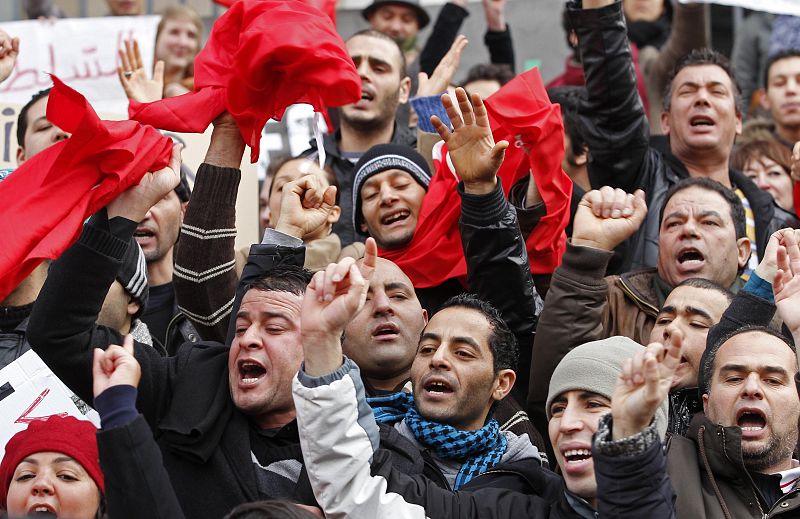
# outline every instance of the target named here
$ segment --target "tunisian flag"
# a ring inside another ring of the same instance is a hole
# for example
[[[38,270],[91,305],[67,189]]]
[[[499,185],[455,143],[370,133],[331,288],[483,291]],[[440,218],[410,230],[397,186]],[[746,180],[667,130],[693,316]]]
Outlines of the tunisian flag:
[[[563,153],[563,125],[559,105],[550,103],[538,70],[534,68],[516,77],[485,101],[495,142],[507,139],[510,144],[498,173],[506,197],[512,185],[532,171],[547,211],[526,240],[532,273],[550,273],[559,265],[566,243],[565,228],[569,219],[569,206],[572,190],[572,181],[561,168]],[[415,233],[410,243],[402,249],[379,250],[379,255],[396,263],[409,277],[416,288],[435,287],[450,278],[466,278],[466,267],[458,224],[461,213],[460,198],[455,192],[460,179],[450,160],[446,145],[441,141],[434,148],[435,172],[423,201]]]
[[[76,240],[86,219],[113,200],[120,193],[139,182],[146,172],[160,170],[168,165],[172,152],[172,141],[153,128],[131,121],[101,121],[83,96],[53,76],[54,86],[49,95],[46,119],[72,135],[69,139],[59,142],[32,157],[0,183],[0,204],[2,211],[0,234],[3,238],[3,245],[0,249],[0,301],[4,300],[43,259],[55,259]]]
[[[318,9],[329,16],[335,25],[336,23],[336,6],[337,0],[297,0],[314,7]],[[224,7],[230,7],[239,0],[212,0],[216,3]]]
[[[183,95],[145,104],[131,101],[129,105],[129,118],[163,129],[177,132],[202,133],[219,114],[226,110],[234,117],[245,142],[251,149],[251,163],[258,160],[261,131],[268,119],[281,117],[288,106],[297,103],[311,104],[317,112],[324,112],[327,108],[356,102],[361,97],[361,79],[330,19],[317,9],[299,1],[253,0],[239,0],[215,22],[208,41],[195,60],[195,91]]]

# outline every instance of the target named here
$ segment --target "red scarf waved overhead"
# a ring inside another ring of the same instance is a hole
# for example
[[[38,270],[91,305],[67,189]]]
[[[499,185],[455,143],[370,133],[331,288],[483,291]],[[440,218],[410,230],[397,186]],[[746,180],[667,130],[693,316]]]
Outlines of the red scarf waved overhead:
[[[336,24],[336,6],[337,0],[299,0],[318,9],[329,16],[333,23]],[[239,0],[213,0],[215,3],[224,7],[230,7]]]
[[[4,207],[0,222],[0,236],[4,236],[0,256],[0,302],[4,299],[45,259],[55,259],[76,240],[86,219],[113,200],[119,194],[139,182],[146,172],[160,170],[168,165],[172,151],[172,141],[153,128],[131,121],[101,121],[83,96],[53,76],[54,86],[49,95],[46,119],[72,135],[69,139],[59,142],[32,157],[0,183],[0,206]]]
[[[129,118],[163,129],[178,132],[202,133],[217,116],[226,110],[234,117],[245,142],[251,149],[251,162],[256,162],[259,155],[259,143],[263,127],[270,118],[280,119],[287,107],[296,103],[310,103],[318,113],[328,108],[356,102],[361,97],[361,80],[330,18],[323,13],[301,1],[253,0],[239,0],[215,22],[208,41],[195,60],[194,92],[146,104],[130,101]]]
[[[569,219],[569,206],[573,183],[560,167],[563,154],[563,125],[559,106],[550,102],[537,68],[516,77],[485,101],[495,142],[506,139],[511,143],[498,173],[506,197],[512,185],[532,171],[547,212],[526,240],[532,273],[551,273],[560,262],[566,243],[565,228]],[[466,267],[458,224],[461,213],[460,198],[456,193],[456,186],[460,180],[449,159],[446,146],[441,142],[434,147],[435,172],[423,201],[414,236],[405,248],[393,250],[379,250],[379,255],[396,263],[409,277],[417,289],[436,286],[451,278],[459,278],[465,282]]]

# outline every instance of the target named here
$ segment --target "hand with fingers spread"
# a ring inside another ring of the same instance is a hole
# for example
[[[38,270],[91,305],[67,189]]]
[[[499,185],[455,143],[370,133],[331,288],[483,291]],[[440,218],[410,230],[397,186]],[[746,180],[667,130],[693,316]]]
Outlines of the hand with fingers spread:
[[[468,43],[467,38],[463,35],[458,35],[454,41],[449,50],[442,59],[434,70],[430,77],[424,72],[418,73],[418,86],[416,96],[423,97],[438,95],[446,91],[449,85],[453,83],[453,78],[460,64],[461,55]]]
[[[318,235],[320,230],[326,226],[335,207],[336,186],[324,186],[319,176],[310,174],[283,185],[282,192],[280,215],[274,230],[276,230],[306,241],[309,237]]]
[[[783,233],[780,246],[777,251],[777,268],[773,284],[773,288],[778,314],[793,335],[796,342],[800,339],[800,230],[789,230]]]
[[[126,385],[138,387],[141,376],[141,366],[134,356],[133,337],[129,334],[124,337],[123,346],[111,345],[105,350],[98,348],[94,349],[93,366],[93,393],[95,398],[111,386]]]
[[[19,52],[19,38],[13,38],[0,28],[0,83],[6,80],[11,74],[16,63]]]
[[[489,123],[488,114],[480,96],[474,93],[470,100],[463,88],[457,88],[455,94],[461,114],[459,114],[449,94],[442,95],[442,101],[453,126],[452,133],[437,116],[432,116],[430,120],[446,144],[454,167],[464,183],[465,192],[471,194],[487,194],[494,190],[497,182],[497,174],[509,143],[505,140],[495,143]]]
[[[598,190],[592,190],[585,194],[580,203],[574,218],[572,244],[580,246],[587,246],[608,251],[612,250],[631,236],[639,229],[647,213],[644,191],[638,190],[632,195],[621,190],[605,186]]]
[[[679,330],[672,334],[667,344],[652,343],[632,358],[625,360],[612,397],[612,409],[613,425],[612,436],[614,440],[630,437],[640,432],[650,425],[660,405],[668,395],[676,369],[680,362],[683,337]]]
[[[134,39],[133,41],[125,40],[124,44],[125,48],[118,51],[121,65],[118,69],[118,77],[128,98],[143,103],[147,103],[163,99],[165,62],[161,60],[155,62],[152,79],[149,78],[142,61],[138,41]]]
[[[330,373],[342,365],[341,337],[345,327],[364,305],[370,280],[374,271],[377,255],[377,246],[373,238],[368,238],[365,244],[365,255],[359,266],[353,258],[344,258],[337,263],[330,264],[325,270],[317,272],[308,286],[303,301],[301,312],[301,325],[305,372],[311,376],[319,376]]]
[[[130,188],[119,195],[107,207],[108,218],[110,219],[116,216],[122,216],[132,221],[139,222],[143,220],[147,212],[154,205],[176,187],[180,181],[181,151],[184,147],[180,144],[175,144],[169,165],[159,171],[146,173],[137,185]]]

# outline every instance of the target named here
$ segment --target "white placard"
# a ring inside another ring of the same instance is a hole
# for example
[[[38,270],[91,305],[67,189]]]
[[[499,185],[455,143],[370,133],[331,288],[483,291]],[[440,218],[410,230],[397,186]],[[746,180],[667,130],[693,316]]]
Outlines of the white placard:
[[[34,20],[2,23],[0,27],[12,36],[20,38],[20,53],[14,70],[9,78],[0,85],[0,101],[23,106],[37,92],[52,85],[48,74],[53,73],[68,85],[84,95],[98,113],[113,113],[126,114],[128,102],[117,76],[117,68],[120,64],[117,52],[123,45],[124,40],[134,37],[138,41],[145,69],[152,70],[156,30],[160,16],[137,16],[131,17],[75,18],[46,21]]]
[[[733,6],[737,6],[749,9],[777,14],[793,15],[800,16],[800,0],[680,0],[681,3],[712,3]]]
[[[98,428],[100,424],[99,417],[95,411],[77,398],[45,364],[35,352],[30,350],[0,371],[0,460],[4,456],[5,446],[14,434],[27,428],[32,421],[45,419],[53,415],[71,416],[92,422]]]

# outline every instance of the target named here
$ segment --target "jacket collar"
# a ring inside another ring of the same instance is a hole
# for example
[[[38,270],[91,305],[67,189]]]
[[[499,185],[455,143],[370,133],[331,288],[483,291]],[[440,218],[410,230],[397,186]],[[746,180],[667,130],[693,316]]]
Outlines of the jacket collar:
[[[620,283],[623,290],[627,296],[644,312],[654,317],[658,314],[659,308],[659,303],[654,284],[655,283],[656,269],[652,268],[643,270],[625,273],[620,276]]]

